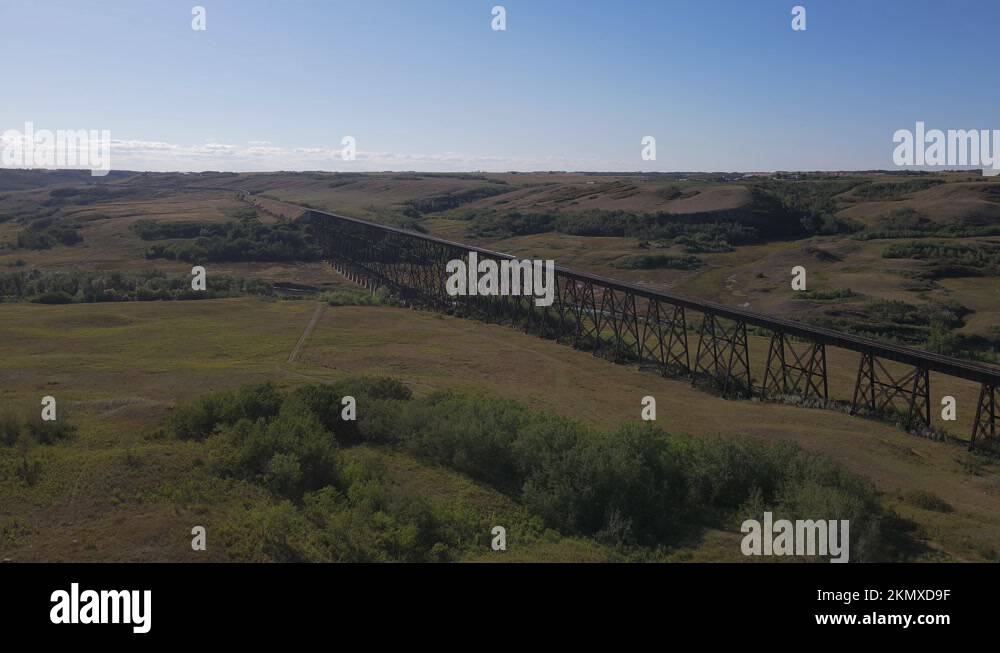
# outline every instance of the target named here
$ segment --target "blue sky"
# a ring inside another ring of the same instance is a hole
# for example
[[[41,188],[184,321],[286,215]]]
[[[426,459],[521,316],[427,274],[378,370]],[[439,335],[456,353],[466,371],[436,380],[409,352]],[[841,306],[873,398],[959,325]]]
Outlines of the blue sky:
[[[113,167],[139,169],[509,170],[742,170],[890,168],[893,131],[922,122],[945,129],[1000,128],[997,44],[1000,4],[995,0],[725,0],[578,1],[532,0],[323,0],[98,0],[4,0],[0,5],[0,86],[0,130],[19,129],[29,120],[39,129],[109,129],[113,137]],[[491,8],[500,3],[507,9],[507,31],[491,30]],[[657,139],[657,161],[642,161],[640,140],[649,134]],[[806,8],[807,31],[791,30],[791,9],[798,3]],[[340,159],[342,137],[354,136],[359,153],[355,162]],[[206,8],[207,31],[190,29],[195,4]]]

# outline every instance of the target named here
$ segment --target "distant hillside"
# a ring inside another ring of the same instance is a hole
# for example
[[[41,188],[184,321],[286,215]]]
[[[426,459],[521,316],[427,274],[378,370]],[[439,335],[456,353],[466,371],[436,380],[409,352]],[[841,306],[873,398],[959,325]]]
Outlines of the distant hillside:
[[[113,171],[105,176],[92,176],[89,170],[40,170],[0,169],[0,192],[26,190],[41,188],[52,186],[106,183],[122,180],[135,175],[137,173],[125,171]]]

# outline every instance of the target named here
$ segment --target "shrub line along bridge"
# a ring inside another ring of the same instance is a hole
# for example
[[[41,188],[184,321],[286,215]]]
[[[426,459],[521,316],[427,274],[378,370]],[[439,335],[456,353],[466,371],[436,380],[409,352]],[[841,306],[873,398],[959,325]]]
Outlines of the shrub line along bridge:
[[[304,217],[331,262],[343,275],[373,291],[385,286],[405,299],[516,327],[618,361],[655,365],[663,375],[686,375],[712,383],[726,396],[774,398],[784,395],[825,402],[829,400],[826,347],[831,346],[860,353],[851,412],[900,416],[907,429],[931,426],[930,371],[975,382],[981,388],[969,445],[998,438],[1000,369],[908,347],[886,344],[875,340],[660,291],[556,266],[553,305],[537,308],[532,295],[450,297],[445,291],[447,261],[466,258],[473,251],[481,260],[519,260],[511,255],[303,207]],[[747,330],[751,326],[771,334],[762,384],[755,386],[750,363]],[[688,337],[689,313],[701,314],[694,352]],[[893,375],[882,361],[901,363],[910,371]]]

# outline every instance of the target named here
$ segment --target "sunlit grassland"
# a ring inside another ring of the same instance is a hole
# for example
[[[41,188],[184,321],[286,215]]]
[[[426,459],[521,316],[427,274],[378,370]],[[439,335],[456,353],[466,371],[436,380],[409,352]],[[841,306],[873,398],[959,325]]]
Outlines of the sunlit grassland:
[[[883,422],[852,417],[841,412],[721,398],[630,365],[615,365],[580,351],[502,327],[415,310],[378,307],[328,307],[295,363],[285,362],[316,307],[313,301],[234,300],[49,306],[14,304],[0,306],[0,400],[4,405],[33,411],[42,395],[54,395],[80,429],[73,440],[32,450],[44,467],[38,484],[30,488],[8,475],[0,483],[0,523],[12,534],[0,540],[0,553],[20,559],[190,559],[189,528],[196,523],[223,524],[247,505],[270,500],[251,485],[210,476],[199,444],[154,438],[152,432],[175,403],[251,382],[272,380],[285,387],[363,374],[397,376],[420,394],[448,390],[504,397],[604,428],[638,419],[643,396],[652,394],[658,402],[658,424],[667,431],[704,436],[743,435],[768,441],[789,440],[832,457],[875,482],[901,514],[918,522],[932,546],[958,559],[983,559],[1000,536],[1000,492],[995,465],[970,455],[958,446],[917,438]],[[434,500],[459,500],[487,512],[519,509],[507,499],[456,474],[419,463],[395,452],[374,452],[384,458],[395,482],[405,483]],[[554,534],[515,554],[536,559],[599,559],[608,554],[590,542],[565,540]],[[829,352],[832,390],[838,397],[853,383],[857,355]],[[702,543],[675,553],[676,559],[725,558],[727,535],[707,533]],[[955,508],[951,513],[934,512],[911,504],[905,497],[915,489],[935,494]],[[754,336],[749,346],[759,371],[767,340]],[[959,415],[965,417],[973,389],[959,391]],[[8,470],[19,454],[7,448],[0,453]],[[217,548],[204,559],[225,559]]]

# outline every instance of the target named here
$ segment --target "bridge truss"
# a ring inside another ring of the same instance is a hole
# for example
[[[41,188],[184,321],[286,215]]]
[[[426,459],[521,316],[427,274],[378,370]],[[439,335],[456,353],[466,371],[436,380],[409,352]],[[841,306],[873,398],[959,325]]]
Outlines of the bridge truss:
[[[300,219],[307,221],[331,263],[347,277],[373,291],[386,287],[403,299],[435,309],[508,325],[588,351],[617,362],[632,362],[657,368],[663,376],[682,376],[714,386],[723,396],[772,398],[790,395],[823,403],[829,400],[826,348],[831,346],[859,353],[860,357],[850,412],[895,417],[911,430],[931,426],[930,371],[979,383],[981,390],[970,440],[970,449],[985,441],[998,442],[1000,370],[993,367],[895,345],[659,291],[556,266],[554,300],[551,306],[537,307],[532,296],[449,296],[446,291],[447,263],[476,252],[479,260],[518,260],[511,255],[310,209]],[[761,383],[753,376],[747,328],[771,336]],[[891,373],[885,364],[890,361],[908,371]]]

